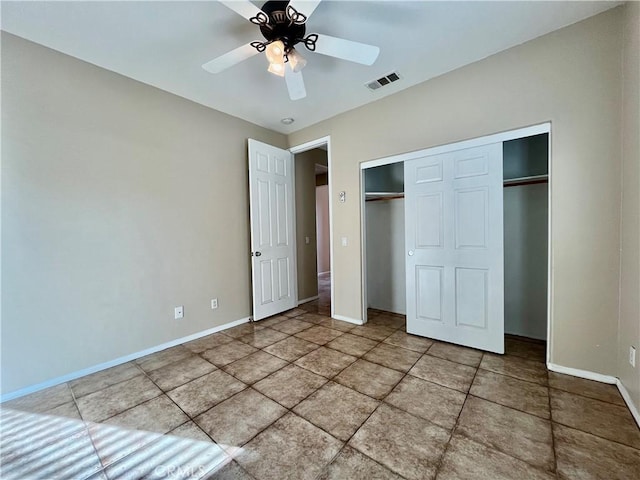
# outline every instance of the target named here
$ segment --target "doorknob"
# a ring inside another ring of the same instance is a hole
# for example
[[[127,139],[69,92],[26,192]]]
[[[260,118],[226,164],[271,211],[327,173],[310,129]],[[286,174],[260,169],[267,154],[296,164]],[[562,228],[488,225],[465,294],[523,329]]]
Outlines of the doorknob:
[[[261,252],[257,251],[255,254],[256,258],[257,257],[261,256]]]
[[[413,250],[409,250],[408,253],[409,256],[413,256],[414,255],[414,251]]]

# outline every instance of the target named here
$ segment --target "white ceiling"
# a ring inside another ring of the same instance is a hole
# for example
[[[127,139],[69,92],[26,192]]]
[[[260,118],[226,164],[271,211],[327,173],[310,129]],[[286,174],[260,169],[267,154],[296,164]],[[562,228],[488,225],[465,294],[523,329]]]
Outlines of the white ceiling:
[[[83,1],[14,2],[2,1],[1,22],[3,30],[115,72],[279,132],[289,133],[406,88],[616,6],[621,2],[527,2],[336,1],[324,0],[307,23],[307,33],[318,32],[380,46],[381,52],[376,64],[368,67],[300,50],[309,61],[303,73],[308,97],[297,101],[289,100],[284,80],[266,72],[267,62],[263,55],[258,55],[219,74],[210,74],[201,68],[202,64],[238,46],[262,38],[257,27],[216,1],[135,2]],[[403,79],[374,92],[368,91],[365,83],[397,70]],[[293,117],[296,123],[286,126],[279,121],[286,117]]]

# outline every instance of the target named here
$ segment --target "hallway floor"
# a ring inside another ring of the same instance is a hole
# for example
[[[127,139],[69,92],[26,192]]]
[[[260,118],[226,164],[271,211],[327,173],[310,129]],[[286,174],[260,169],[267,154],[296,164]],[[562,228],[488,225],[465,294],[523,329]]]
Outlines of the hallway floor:
[[[545,344],[512,337],[506,339],[507,355],[500,356],[406,334],[404,317],[371,310],[368,325],[358,326],[326,317],[326,299],[260,322],[245,324],[3,404],[1,410],[1,475],[3,479],[215,478],[220,479],[552,479],[631,479],[640,478],[640,432],[616,387],[548,372],[544,364]]]

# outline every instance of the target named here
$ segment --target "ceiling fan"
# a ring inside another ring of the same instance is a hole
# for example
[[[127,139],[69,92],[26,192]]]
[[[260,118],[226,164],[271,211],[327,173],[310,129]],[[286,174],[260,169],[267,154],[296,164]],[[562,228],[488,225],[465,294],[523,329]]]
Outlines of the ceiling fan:
[[[307,96],[301,71],[307,62],[294,46],[302,44],[310,51],[366,65],[372,65],[378,57],[379,51],[378,47],[318,33],[306,34],[306,21],[316,9],[321,0],[294,0],[288,1],[268,0],[260,10],[248,0],[232,0],[220,2],[259,27],[265,40],[250,42],[202,65],[203,69],[211,73],[219,73],[259,53],[264,52],[269,62],[268,72],[284,77],[291,100],[297,100]]]

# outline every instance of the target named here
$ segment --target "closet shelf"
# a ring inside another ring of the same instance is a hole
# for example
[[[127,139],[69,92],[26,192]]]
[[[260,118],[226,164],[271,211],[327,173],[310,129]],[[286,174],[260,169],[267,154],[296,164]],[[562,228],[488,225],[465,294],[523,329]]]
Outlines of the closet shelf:
[[[388,200],[402,198],[404,198],[404,192],[365,192],[365,201]]]
[[[539,175],[523,177],[508,179],[504,180],[503,185],[504,187],[508,187],[526,185],[536,184],[543,183],[548,183],[548,173],[543,175]]]

